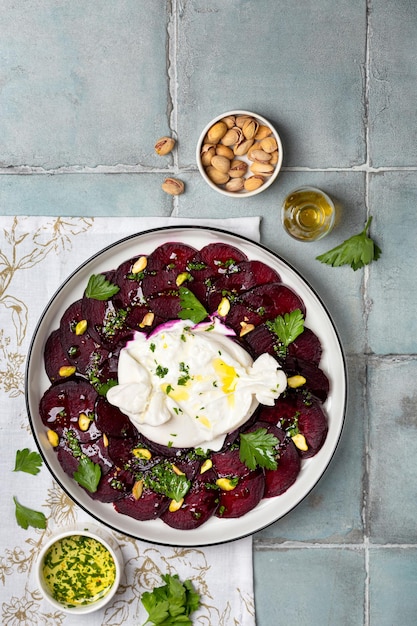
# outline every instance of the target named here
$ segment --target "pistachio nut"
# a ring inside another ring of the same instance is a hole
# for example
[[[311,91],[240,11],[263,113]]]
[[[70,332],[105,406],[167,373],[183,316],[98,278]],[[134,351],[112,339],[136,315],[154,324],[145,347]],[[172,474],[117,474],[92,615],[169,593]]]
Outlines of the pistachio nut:
[[[272,165],[276,165],[278,162],[278,150],[275,151],[271,153],[271,158],[270,162]]]
[[[226,146],[231,146],[235,144],[239,143],[242,137],[242,131],[238,127],[234,127],[230,129],[229,129],[221,139],[221,143]]]
[[[245,139],[237,144],[234,148],[234,154],[237,156],[242,156],[246,154],[254,142],[254,140],[252,139]]]
[[[245,121],[242,127],[242,132],[246,139],[252,139],[254,138],[259,127],[259,123],[253,118],[250,118]]]
[[[254,119],[250,116],[246,115],[238,115],[240,116],[236,116],[236,126],[242,129],[246,121]]]
[[[215,153],[220,156],[223,156],[229,159],[229,160],[233,160],[234,156],[233,150],[231,148],[220,143],[219,145],[218,143],[215,149]]]
[[[240,178],[230,178],[230,179],[225,185],[225,189],[230,192],[234,192],[233,193],[242,191],[244,188],[244,181],[243,177],[238,177]]]
[[[226,173],[224,173],[210,165],[210,166],[206,168],[206,171],[207,175],[213,183],[218,185],[225,184],[229,179],[229,175]]]
[[[261,148],[266,152],[271,153],[277,150],[277,143],[275,137],[271,136],[265,138],[260,141]]]
[[[219,143],[226,133],[228,129],[226,123],[222,121],[216,123],[211,127],[210,127],[207,133],[207,142],[215,144]]]
[[[258,175],[254,175],[247,178],[244,183],[244,187],[246,191],[253,191],[257,189],[263,185],[264,183],[264,179],[261,175],[257,174]]]
[[[222,119],[221,121],[225,123],[228,129],[233,128],[236,124],[236,120],[235,116],[231,115],[233,116],[227,116],[223,118]]]
[[[161,156],[166,155],[171,152],[175,145],[175,141],[174,139],[170,137],[164,136],[157,140],[154,147],[156,153]]]
[[[230,161],[227,157],[218,155],[214,155],[211,161],[211,166],[223,173],[227,173],[229,170],[231,165]]]
[[[171,195],[179,195],[183,193],[185,188],[184,184],[181,180],[174,178],[166,178],[162,185],[162,190]]]
[[[212,157],[216,154],[216,149],[215,145],[211,144],[204,144],[201,150],[201,160],[203,167],[207,167],[211,162]]]
[[[270,135],[271,135],[272,131],[271,130],[268,126],[264,125],[260,124],[262,125],[259,125],[258,129],[255,135],[255,139],[257,140],[261,140]]]
[[[239,159],[235,159],[230,163],[230,168],[228,172],[230,177],[233,178],[237,178],[242,177],[246,174],[248,166],[246,162]]]
[[[248,158],[253,161],[256,162],[262,163],[266,163],[271,161],[271,154],[268,153],[261,149],[251,149],[249,154],[248,152]]]
[[[250,171],[254,174],[260,174],[263,176],[271,176],[274,171],[274,166],[269,163],[254,162],[250,167]]]

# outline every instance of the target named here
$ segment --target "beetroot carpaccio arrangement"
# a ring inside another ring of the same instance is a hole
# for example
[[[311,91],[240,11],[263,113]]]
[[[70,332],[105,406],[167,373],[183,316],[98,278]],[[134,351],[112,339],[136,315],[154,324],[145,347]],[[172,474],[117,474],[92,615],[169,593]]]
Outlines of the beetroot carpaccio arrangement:
[[[168,242],[157,247],[151,254],[140,254],[122,263],[119,267],[90,277],[82,298],[72,303],[63,314],[59,327],[50,333],[44,349],[45,369],[51,384],[40,400],[40,416],[62,467],[93,499],[111,503],[117,512],[142,521],[160,519],[173,528],[187,530],[197,528],[213,516],[220,518],[239,518],[257,506],[262,499],[281,496],[296,481],[303,459],[314,456],[321,448],[328,432],[327,417],[323,404],[329,393],[329,380],[320,367],[322,348],[319,338],[304,323],[306,311],[302,298],[283,282],[276,271],[259,260],[250,260],[240,249],[225,243],[210,243],[199,250],[182,242]]]

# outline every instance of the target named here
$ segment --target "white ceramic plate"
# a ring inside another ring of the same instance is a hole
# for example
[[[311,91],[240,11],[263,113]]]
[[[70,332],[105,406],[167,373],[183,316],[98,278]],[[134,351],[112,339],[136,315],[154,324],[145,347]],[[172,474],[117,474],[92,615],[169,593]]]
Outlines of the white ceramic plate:
[[[111,528],[127,535],[159,544],[183,546],[198,546],[222,543],[249,535],[269,525],[291,511],[311,490],[325,471],[338,444],[344,421],[346,401],[346,372],[344,355],[336,329],[324,305],[318,296],[300,275],[284,260],[261,245],[242,237],[221,230],[196,227],[179,226],[156,229],[130,236],[100,251],[73,273],[57,291],[45,309],[36,328],[29,351],[26,373],[26,402],[31,426],[36,443],[47,466],[55,479],[69,496],[94,518]],[[325,443],[317,455],[303,462],[301,471],[295,483],[281,496],[262,500],[258,506],[243,517],[235,519],[219,519],[214,517],[195,530],[176,530],[158,520],[141,522],[116,512],[111,504],[103,503],[91,499],[83,489],[62,470],[55,452],[47,440],[45,428],[40,418],[38,408],[41,397],[50,384],[45,372],[43,361],[44,346],[51,331],[59,327],[61,317],[69,305],[82,296],[90,275],[117,268],[120,263],[136,255],[149,254],[158,246],[169,241],[183,242],[198,249],[210,243],[223,242],[238,247],[252,260],[260,260],[278,271],[284,283],[293,288],[303,299],[307,310],[306,325],[318,335],[322,343],[323,353],[320,365],[330,380],[330,393],[324,405],[328,416],[329,430]]]

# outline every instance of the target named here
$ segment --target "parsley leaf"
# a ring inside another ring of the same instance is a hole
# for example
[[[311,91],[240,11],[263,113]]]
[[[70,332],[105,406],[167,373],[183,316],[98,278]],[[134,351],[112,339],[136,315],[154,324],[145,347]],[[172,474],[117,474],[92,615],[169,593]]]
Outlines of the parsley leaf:
[[[204,307],[190,290],[186,287],[180,286],[179,289],[180,301],[181,309],[178,315],[179,318],[185,320],[190,320],[196,324],[204,320],[208,315],[208,313]]]
[[[41,529],[45,529],[47,524],[45,515],[42,513],[26,507],[20,504],[14,495],[13,499],[15,503],[15,512],[16,520],[19,526],[26,530],[30,526]]]
[[[101,469],[99,465],[91,461],[87,456],[83,455],[80,459],[79,464],[76,471],[74,472],[73,477],[80,485],[92,493],[96,492],[101,476]]]
[[[349,265],[355,271],[376,260],[381,256],[381,250],[377,245],[366,233],[371,225],[372,215],[368,220],[363,231],[360,233],[351,237],[336,247],[316,257],[316,259],[323,263],[335,267],[345,265]]]
[[[103,274],[94,275],[94,274],[90,276],[86,289],[85,293],[86,297],[102,301],[107,300],[120,291],[120,287],[113,284],[105,278]]]
[[[250,470],[254,470],[258,466],[273,470],[277,469],[276,451],[276,447],[279,442],[278,439],[264,428],[260,428],[255,431],[240,434],[240,448],[239,453],[240,459]]]
[[[191,626],[192,622],[189,616],[193,612],[200,606],[200,596],[195,590],[191,581],[187,579],[183,584],[177,575],[171,575],[167,574],[161,576],[165,584],[159,587],[154,588],[152,592],[143,592],[141,599],[142,603],[148,613],[148,618],[144,625],[151,624],[163,626],[173,626],[181,624],[187,626]]]
[[[31,452],[28,448],[16,451],[15,467],[13,471],[22,471],[34,475],[38,474],[40,470],[42,463],[42,459],[39,453],[35,452]]]
[[[273,320],[266,322],[267,327],[276,334],[282,346],[285,348],[297,338],[304,330],[304,316],[300,309],[297,309],[289,313],[286,313],[282,316],[278,316]]]

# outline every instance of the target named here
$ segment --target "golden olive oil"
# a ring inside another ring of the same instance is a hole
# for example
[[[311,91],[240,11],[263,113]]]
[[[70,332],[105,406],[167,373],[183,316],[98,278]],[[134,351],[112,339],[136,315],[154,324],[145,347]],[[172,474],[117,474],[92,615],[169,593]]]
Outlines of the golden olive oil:
[[[83,535],[72,535],[56,541],[50,548],[45,556],[43,564],[43,577],[52,597],[66,607],[73,607],[86,605],[95,602],[107,594],[115,581],[116,567],[112,555],[102,543],[91,537]]]
[[[322,191],[312,187],[304,187],[293,191],[286,197],[282,209],[282,220],[285,230],[293,237],[299,240],[306,241],[312,241],[320,239],[328,233],[333,226],[335,214],[335,208],[333,203],[329,196]]]

